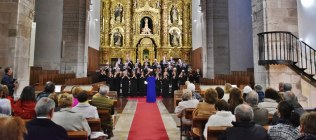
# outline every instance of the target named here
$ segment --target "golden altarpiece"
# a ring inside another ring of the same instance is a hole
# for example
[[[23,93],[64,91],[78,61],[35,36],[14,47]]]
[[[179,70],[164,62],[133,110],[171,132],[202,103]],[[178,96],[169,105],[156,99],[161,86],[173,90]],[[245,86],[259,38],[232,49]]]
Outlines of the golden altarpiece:
[[[138,58],[142,64],[144,59],[148,58],[151,63],[154,59],[161,60],[163,56],[176,58],[180,58],[189,63],[192,49],[191,34],[191,0],[102,0],[101,21],[100,60],[100,64],[113,63],[119,58],[124,60],[128,55],[134,62]]]

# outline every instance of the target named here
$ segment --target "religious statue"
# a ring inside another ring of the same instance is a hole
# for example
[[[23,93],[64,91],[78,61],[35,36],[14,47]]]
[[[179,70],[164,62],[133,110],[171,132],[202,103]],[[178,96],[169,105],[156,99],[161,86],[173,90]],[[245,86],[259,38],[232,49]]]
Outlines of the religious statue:
[[[170,34],[170,43],[172,47],[176,47],[179,46],[179,35],[176,30],[173,30]]]
[[[137,0],[135,0],[133,6],[135,9],[138,8],[138,4]]]
[[[156,4],[156,8],[159,9],[161,8],[161,4],[160,4],[159,0],[157,0]]]
[[[123,9],[122,5],[118,4],[118,6],[116,8],[114,13],[115,17],[115,21],[120,22],[122,22],[122,17]]]
[[[114,45],[117,46],[121,47],[122,45],[122,36],[120,32],[119,33],[119,29],[117,29],[113,36],[114,41]]]
[[[173,5],[170,12],[171,22],[173,23],[178,21],[178,13],[177,8]]]
[[[146,18],[148,17],[144,18],[144,28],[142,28],[142,30],[141,34],[152,34],[151,31],[151,30],[148,26],[148,18]]]

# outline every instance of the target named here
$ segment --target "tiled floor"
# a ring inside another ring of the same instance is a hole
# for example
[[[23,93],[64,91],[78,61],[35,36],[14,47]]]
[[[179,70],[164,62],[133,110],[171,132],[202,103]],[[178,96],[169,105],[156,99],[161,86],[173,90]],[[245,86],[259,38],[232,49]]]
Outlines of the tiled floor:
[[[116,116],[117,120],[114,131],[114,137],[110,139],[113,140],[126,140],[128,137],[129,132],[134,116],[136,109],[137,104],[137,100],[135,99],[131,99],[129,100],[121,98],[122,99],[118,99],[118,105],[117,112]],[[173,112],[174,109],[173,104],[173,99],[171,98],[165,98],[167,99],[157,100],[157,104],[161,114],[162,119],[166,129],[168,136],[170,140],[179,139],[180,137],[179,128],[176,128],[177,124],[175,119],[177,119],[174,114],[169,112]]]

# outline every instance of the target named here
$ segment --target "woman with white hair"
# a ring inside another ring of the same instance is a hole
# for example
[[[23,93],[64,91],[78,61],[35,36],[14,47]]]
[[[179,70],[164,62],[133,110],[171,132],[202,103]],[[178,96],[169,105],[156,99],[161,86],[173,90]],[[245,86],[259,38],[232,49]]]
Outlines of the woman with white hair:
[[[195,85],[193,83],[189,83],[187,86],[187,90],[188,89],[192,92],[193,98],[198,100],[201,101],[202,101],[202,98],[200,94],[196,92],[195,91]]]
[[[199,102],[197,99],[193,99],[192,96],[192,92],[188,89],[184,89],[183,92],[182,97],[182,101],[180,101],[178,105],[175,109],[175,113],[176,113],[178,117],[181,117],[182,111],[183,110],[186,108],[196,108],[196,107]],[[183,115],[182,118],[183,123],[187,124],[191,124],[191,121],[184,118],[186,117]]]

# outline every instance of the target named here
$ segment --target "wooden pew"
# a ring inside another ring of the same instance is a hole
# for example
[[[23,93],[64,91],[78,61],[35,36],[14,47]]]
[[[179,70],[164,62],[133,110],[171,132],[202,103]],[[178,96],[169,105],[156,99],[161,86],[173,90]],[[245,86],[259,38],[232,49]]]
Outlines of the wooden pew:
[[[98,118],[88,118],[86,119],[91,129],[91,131],[101,131],[102,130],[101,127],[101,120]]]
[[[69,140],[87,140],[88,138],[88,133],[85,131],[67,131],[68,137]]]
[[[218,136],[228,128],[227,126],[208,126],[207,133],[207,140],[217,140]]]
[[[208,126],[207,131],[207,140],[217,140],[218,136],[222,133],[228,128],[231,126]],[[270,127],[269,125],[264,125],[266,126],[263,126],[266,131],[268,131]]]
[[[185,135],[188,134],[188,131],[191,130],[192,124],[184,124],[182,118],[183,115],[185,118],[185,119],[190,120],[192,120],[193,116],[194,115],[192,115],[195,108],[186,108],[182,110],[181,115],[177,116],[180,118],[180,139],[182,139],[182,136],[187,136],[189,135]],[[183,134],[183,130],[185,130],[184,132],[185,134]]]
[[[207,122],[209,118],[209,116],[195,116],[194,118],[193,116],[192,127],[195,128],[193,127],[198,128],[201,130],[200,133],[200,138],[203,139],[204,135],[203,137],[203,133],[205,126],[205,125]]]
[[[183,94],[182,90],[175,90],[174,93],[174,109],[177,105],[179,101],[180,102],[182,99],[182,94]]]
[[[98,113],[101,120],[101,122],[105,122],[112,121],[112,115],[109,109],[98,109]],[[102,130],[110,137],[112,137],[113,133],[112,132],[113,128],[115,125],[116,121],[115,123],[116,120],[113,121],[113,127],[112,126],[112,128],[104,126],[101,125]],[[106,130],[111,131],[111,133],[106,133],[105,129]]]

